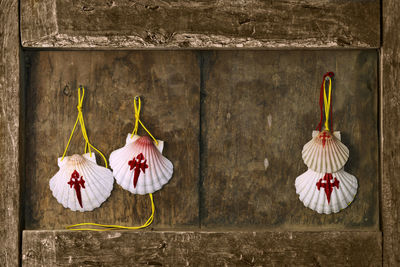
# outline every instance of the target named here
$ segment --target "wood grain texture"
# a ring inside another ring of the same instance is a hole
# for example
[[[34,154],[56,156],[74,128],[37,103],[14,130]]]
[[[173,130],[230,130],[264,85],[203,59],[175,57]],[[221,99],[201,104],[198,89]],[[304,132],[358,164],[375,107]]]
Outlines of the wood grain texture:
[[[252,227],[260,229],[374,229],[379,230],[378,129],[377,97],[378,93],[377,74],[378,57],[377,52],[372,50],[358,51],[340,51],[229,51],[207,52],[203,54],[204,67],[201,92],[204,96],[202,107],[202,145],[201,165],[202,176],[201,213],[202,227]],[[302,146],[311,139],[311,135],[319,121],[319,88],[323,74],[328,71],[336,72],[333,87],[333,129],[341,131],[343,143],[350,149],[350,157],[344,169],[358,178],[359,188],[356,198],[350,206],[339,213],[331,215],[321,215],[303,206],[296,193],[294,184],[296,177],[308,170],[301,157]],[[265,168],[265,160],[269,161],[269,166]]]
[[[58,229],[74,223],[83,222],[112,223],[127,225],[138,225],[145,222],[150,214],[150,201],[148,196],[134,195],[124,190],[116,183],[109,199],[99,208],[91,212],[80,213],[64,209],[53,196],[49,188],[49,180],[58,171],[57,158],[61,156],[77,116],[77,88],[81,83],[86,89],[83,110],[86,126],[91,143],[98,148],[108,157],[112,151],[124,145],[127,134],[133,130],[134,122],[133,98],[139,94],[142,99],[141,120],[154,136],[165,141],[164,154],[174,163],[174,173],[170,182],[162,189],[154,194],[156,206],[154,227],[173,227],[198,226],[198,191],[197,187],[199,172],[199,70],[194,52],[163,52],[159,51],[105,52],[41,52],[29,53],[31,67],[28,71],[29,78],[27,92],[28,103],[27,108],[27,158],[25,208],[25,229]],[[84,143],[79,127],[66,154],[83,153]],[[104,165],[100,157],[96,157],[99,164]],[[146,134],[143,129],[139,127],[139,134]]]
[[[0,187],[0,244],[0,266],[18,266],[20,257],[19,252],[20,224],[20,163],[22,159],[20,152],[22,146],[19,138],[21,129],[20,119],[21,113],[21,107],[20,103],[24,101],[23,95],[20,91],[20,53],[18,13],[18,0],[6,0],[0,2],[0,111],[0,176],[2,181]]]
[[[96,233],[56,231],[23,231],[23,266],[33,267],[38,266],[169,266],[221,266],[381,266],[381,232],[375,232],[118,232]]]
[[[358,1],[346,0],[327,0],[323,1],[303,0],[264,1],[260,0],[244,1],[213,0],[195,1],[178,1],[144,0],[140,1],[122,0],[99,1],[91,0],[59,0],[43,1],[21,0],[21,38],[24,47],[131,48],[184,48],[297,47],[358,47],[368,48],[380,46],[380,0],[362,0]]]
[[[400,2],[393,0],[385,0],[383,3],[383,46],[381,52],[381,61],[382,65],[381,78],[382,89],[381,102],[381,112],[382,116],[381,127],[381,151],[382,189],[381,193],[382,203],[382,229],[384,234],[383,247],[383,261],[385,266],[400,266],[400,174],[400,138],[398,134],[400,127],[400,91],[398,85],[400,81],[400,38],[399,33],[400,29],[399,24],[400,17],[399,13],[400,9]]]

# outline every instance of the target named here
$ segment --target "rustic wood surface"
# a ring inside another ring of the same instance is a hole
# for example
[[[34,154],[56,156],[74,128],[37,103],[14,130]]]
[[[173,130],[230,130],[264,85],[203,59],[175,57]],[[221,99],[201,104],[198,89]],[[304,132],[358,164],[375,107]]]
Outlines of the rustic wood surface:
[[[20,123],[21,109],[20,103],[24,101],[24,96],[20,92],[20,64],[19,25],[18,20],[19,16],[17,0],[0,1],[0,107],[1,111],[0,116],[0,176],[2,181],[0,188],[0,266],[18,266],[20,257],[19,252],[20,226],[20,169],[23,165],[20,151],[23,147],[20,141],[19,136],[23,129]]]
[[[53,199],[47,182],[58,169],[55,160],[62,152],[76,116],[76,88],[80,82],[87,87],[84,111],[90,138],[106,155],[123,144],[126,134],[133,128],[132,98],[137,94],[144,95],[143,119],[155,135],[166,140],[166,155],[175,163],[175,173],[170,185],[156,194],[157,212],[154,226],[173,228],[187,226],[234,228],[241,227],[261,229],[379,229],[377,103],[377,53],[373,51],[300,51],[140,52],[31,52],[29,65],[27,155],[35,159],[27,168],[25,222],[25,229],[55,229],[81,221],[131,224],[147,217],[150,202],[144,196],[134,196],[117,186],[110,198],[100,209],[85,214],[68,211]],[[307,169],[301,158],[301,148],[311,137],[311,132],[318,122],[318,89],[321,77],[326,70],[334,70],[337,76],[334,82],[334,128],[342,131],[343,142],[350,148],[351,155],[345,169],[359,178],[359,192],[350,207],[335,215],[319,215],[303,206],[295,193],[294,179]],[[79,131],[73,139],[70,154],[81,151],[82,139]],[[202,129],[199,148],[199,125]],[[265,159],[270,162],[265,170]],[[202,171],[199,178],[199,163]],[[200,93],[203,101],[200,107]]]
[[[395,0],[385,0],[383,3],[383,47],[381,51],[381,79],[382,83],[381,108],[382,117],[381,126],[382,141],[381,145],[382,149],[381,159],[382,181],[381,191],[382,203],[382,229],[384,234],[383,245],[383,261],[385,266],[400,266],[400,174],[400,138],[399,134],[400,116],[400,92],[399,88],[400,76],[400,53],[399,49],[400,43],[399,27],[400,13],[400,2]]]
[[[202,117],[201,172],[201,219],[203,227],[241,227],[298,229],[379,229],[379,217],[378,128],[377,97],[378,93],[377,74],[378,56],[375,50],[354,51],[306,51],[223,51],[203,53],[202,87],[201,91],[204,96],[201,108]],[[311,139],[311,134],[318,124],[320,116],[318,102],[320,85],[323,74],[328,71],[333,71],[336,75],[333,84],[333,129],[341,131],[343,143],[350,149],[350,157],[344,169],[358,178],[359,188],[355,199],[349,207],[339,213],[331,215],[320,215],[304,206],[296,194],[294,183],[295,178],[307,170],[301,156],[302,146]],[[265,166],[267,160],[270,166]]]
[[[264,1],[260,0],[244,1],[212,0],[202,1],[178,1],[144,0],[140,1],[120,0],[101,1],[89,0],[59,0],[43,1],[21,0],[21,38],[24,47],[73,47],[82,48],[86,47],[117,48],[192,48],[273,47],[380,47],[380,0],[355,1],[349,0],[338,1],[334,0],[319,1],[303,0]]]
[[[33,267],[38,266],[158,266],[211,266],[254,266],[381,266],[381,232],[212,232],[112,232],[100,233],[53,231],[23,231],[23,266]]]
[[[165,141],[164,154],[174,163],[174,174],[169,184],[154,194],[156,209],[154,225],[161,227],[185,227],[199,224],[198,210],[199,144],[199,70],[194,52],[139,51],[135,52],[70,52],[29,52],[29,59],[27,97],[27,130],[26,134],[27,150],[27,161],[25,191],[25,229],[53,229],[62,228],[70,224],[82,222],[112,223],[127,225],[138,225],[145,222],[150,214],[150,201],[148,196],[134,195],[124,190],[116,183],[109,199],[99,208],[91,212],[80,213],[64,209],[53,196],[49,188],[49,180],[58,171],[57,158],[61,156],[77,116],[77,87],[83,84],[86,88],[83,111],[89,138],[92,144],[98,148],[108,157],[112,151],[124,145],[127,134],[133,130],[134,120],[133,98],[139,94],[142,99],[141,119],[154,136]],[[84,143],[79,127],[71,143],[68,154],[83,153]],[[97,162],[105,165],[98,155]],[[145,134],[144,130],[140,128],[138,134]]]

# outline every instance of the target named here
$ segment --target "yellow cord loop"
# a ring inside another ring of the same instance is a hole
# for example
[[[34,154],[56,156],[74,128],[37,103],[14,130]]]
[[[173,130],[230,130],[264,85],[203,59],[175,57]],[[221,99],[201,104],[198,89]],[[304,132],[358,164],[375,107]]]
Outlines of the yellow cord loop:
[[[79,223],[65,227],[70,230],[79,231],[100,231],[119,230],[117,229],[126,230],[133,230],[142,229],[147,227],[151,225],[154,219],[155,207],[153,196],[150,192],[149,196],[151,201],[151,207],[152,211],[150,216],[144,224],[140,226],[131,226],[109,225],[93,223]],[[85,127],[82,111],[82,107],[84,95],[84,89],[82,86],[82,95],[79,87],[78,96],[78,116],[63,155],[62,160],[66,153],[74,132],[79,121],[82,131],[83,136],[86,142],[85,145],[85,154],[88,147],[90,152],[91,147],[103,157],[107,168],[108,166],[107,161],[103,154],[92,145],[90,144]],[[153,139],[157,145],[158,144],[157,140],[153,137],[140,120],[139,115],[140,115],[141,103],[140,97],[138,97],[138,107],[136,103],[136,97],[134,102],[135,114],[135,127],[132,133],[131,138],[137,133],[139,123]],[[87,228],[88,226],[92,226],[97,228]],[[78,228],[84,226],[85,228]]]
[[[61,161],[63,160],[66,154],[71,141],[78,122],[80,123],[82,134],[85,140],[85,146],[84,153],[86,153],[88,147],[90,155],[91,158],[91,148],[92,148],[101,155],[105,163],[106,169],[108,166],[108,164],[106,159],[104,155],[96,148],[90,143],[88,138],[87,133],[85,126],[82,110],[82,106],[85,92],[83,87],[79,87],[78,90],[78,103],[77,107],[78,111],[78,115],[72,131],[63,154],[62,157]],[[82,96],[81,93],[81,88],[82,90]]]
[[[325,128],[328,132],[329,130],[329,118],[331,103],[331,79],[328,75],[326,78],[327,79],[329,79],[329,85],[328,94],[328,98],[327,96],[325,86],[325,80],[323,84],[324,101],[325,119]]]
[[[135,124],[134,129],[131,135],[131,137],[132,139],[134,135],[137,134],[139,122],[143,128],[151,137],[154,141],[157,146],[158,144],[158,142],[148,130],[141,121],[140,119],[141,101],[140,96],[139,98],[138,96],[134,98],[134,102],[135,118]],[[138,104],[136,103],[137,101],[138,99]]]
[[[68,226],[67,229],[71,230],[88,231],[98,231],[121,230],[134,230],[146,228],[152,224],[154,218],[155,208],[153,197],[153,196],[150,192],[149,196],[151,201],[151,206],[152,210],[151,215],[148,219],[143,225],[139,226],[128,226],[112,225],[108,225],[93,223],[81,223],[73,225]],[[98,228],[75,228],[81,226],[87,226],[102,227],[106,229]]]

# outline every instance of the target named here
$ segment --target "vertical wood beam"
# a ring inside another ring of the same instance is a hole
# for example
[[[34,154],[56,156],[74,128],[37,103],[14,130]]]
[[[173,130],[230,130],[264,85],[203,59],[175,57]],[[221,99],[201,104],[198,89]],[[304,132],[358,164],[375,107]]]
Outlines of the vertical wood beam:
[[[20,90],[20,53],[18,0],[2,0],[0,3],[0,180],[1,178],[0,188],[0,266],[18,266],[20,257],[19,256],[20,220],[19,221],[20,209],[20,165],[19,163],[21,158],[20,153],[20,103],[21,99]]]
[[[384,0],[382,8],[383,14],[383,32],[381,62],[381,83],[382,88],[381,99],[381,157],[382,179],[382,219],[383,241],[383,262],[384,266],[400,266],[400,137],[399,133],[400,117],[400,92],[399,88],[400,78],[400,29],[399,25],[400,15],[400,2],[396,0]]]

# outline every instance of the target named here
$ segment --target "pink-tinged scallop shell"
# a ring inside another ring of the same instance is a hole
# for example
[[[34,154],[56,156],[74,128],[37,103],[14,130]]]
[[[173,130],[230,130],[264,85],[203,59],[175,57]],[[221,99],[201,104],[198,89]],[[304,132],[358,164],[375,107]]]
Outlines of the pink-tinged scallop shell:
[[[152,193],[162,188],[171,179],[173,172],[173,165],[167,158],[162,155],[163,145],[163,141],[158,140],[158,145],[156,146],[150,138],[146,136],[141,137],[135,134],[131,139],[131,134],[128,134],[125,146],[112,152],[110,156],[110,165],[113,170],[113,174],[118,184],[123,188],[135,194],[140,194],[140,195]]]
[[[316,172],[323,173],[331,173],[336,172],[343,168],[349,157],[349,151],[347,147],[340,141],[340,132],[336,132],[332,133],[328,131],[321,131],[323,132],[314,131],[312,140],[305,144],[303,148],[302,155],[304,162],[308,168]]]
[[[305,206],[320,213],[328,214],[332,213],[336,213],[350,205],[354,198],[357,192],[358,184],[356,177],[346,172],[342,169],[335,173],[318,173],[310,169],[298,177],[297,177],[295,182],[296,192],[299,196],[299,198]]]
[[[49,184],[53,195],[59,203],[73,211],[91,211],[101,205],[110,195],[113,188],[114,179],[111,171],[104,167],[97,165],[94,153],[90,154],[88,153],[83,155],[75,155],[58,159],[59,171],[50,179]]]

